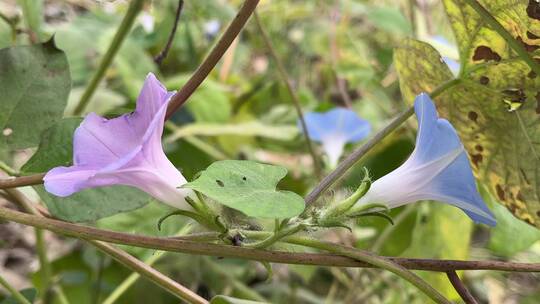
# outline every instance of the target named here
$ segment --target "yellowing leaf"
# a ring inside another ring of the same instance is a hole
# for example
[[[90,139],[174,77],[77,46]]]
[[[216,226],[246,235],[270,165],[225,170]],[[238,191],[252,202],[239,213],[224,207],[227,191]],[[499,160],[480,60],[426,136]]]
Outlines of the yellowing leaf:
[[[526,63],[519,58],[496,32],[489,28],[476,12],[461,0],[446,0],[444,3],[458,41],[461,60],[461,69],[458,83],[448,88],[434,100],[441,116],[447,118],[456,128],[468,152],[476,177],[488,186],[490,192],[516,216],[530,224],[540,227],[540,76],[533,73]],[[400,84],[404,98],[410,103],[419,92],[430,92],[453,78],[440,56],[430,45],[414,40],[407,40],[396,50],[394,59],[400,78]],[[536,49],[540,47],[540,22],[528,16],[526,2],[482,1],[482,3],[517,40],[522,42],[526,49],[534,56],[540,54]]]

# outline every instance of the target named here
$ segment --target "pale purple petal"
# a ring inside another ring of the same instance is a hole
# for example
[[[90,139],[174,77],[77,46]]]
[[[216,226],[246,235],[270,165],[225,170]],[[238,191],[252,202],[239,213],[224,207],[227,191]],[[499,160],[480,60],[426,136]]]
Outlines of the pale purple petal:
[[[136,110],[132,113],[108,120],[93,113],[89,114],[74,133],[74,166],[68,168],[64,167],[55,168],[48,172],[44,179],[47,191],[59,196],[66,196],[84,189],[112,185],[126,185],[140,188],[160,200],[176,207],[186,207],[184,196],[191,194],[190,190],[177,189],[187,181],[168,159],[162,149],[161,140],[167,105],[172,93],[166,91],[153,74],[149,74],[138,98]]]

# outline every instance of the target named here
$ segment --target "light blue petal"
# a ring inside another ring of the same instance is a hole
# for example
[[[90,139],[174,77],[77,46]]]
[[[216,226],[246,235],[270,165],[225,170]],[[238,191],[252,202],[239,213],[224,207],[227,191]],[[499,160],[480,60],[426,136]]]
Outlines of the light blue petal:
[[[459,207],[463,210],[475,221],[484,223],[488,225],[495,225],[495,219],[479,195],[468,159],[464,149],[456,159],[434,177],[430,184],[425,187],[422,191],[428,191],[437,199],[442,200],[455,206]],[[457,133],[451,124],[446,119],[439,119],[434,105],[428,95],[423,93],[418,96],[415,101],[415,110],[419,123],[419,129],[417,137],[416,148],[411,157],[411,162],[419,166],[436,160],[458,149],[463,149],[461,142]],[[472,211],[475,209],[481,212]]]
[[[475,182],[469,162],[465,152],[462,152],[459,157],[433,180],[431,185],[432,189],[445,198],[446,202],[460,208],[472,219],[476,222],[484,223],[491,226],[495,226],[496,222],[495,218],[482,199],[477,190]],[[474,207],[474,209],[481,209],[482,213],[472,210],[467,205]]]
[[[439,119],[434,105],[430,98],[427,94],[423,93],[416,97],[414,106],[419,126],[416,142],[416,148],[410,158],[419,163],[423,163],[439,159],[450,151],[460,148],[462,145],[458,136],[453,127],[444,119]]]
[[[310,112],[305,115],[305,119],[310,139],[314,141],[322,141],[324,137],[333,136],[342,136],[346,138],[348,142],[356,142],[365,138],[371,132],[371,127],[368,121],[362,119],[353,111],[342,108],[336,108],[324,113],[320,113]]]
[[[457,76],[459,74],[460,68],[460,63],[459,63],[455,60],[445,56],[443,57],[442,57],[444,62],[445,62],[454,76]]]
[[[304,115],[305,120],[308,133],[311,140],[319,142],[322,141],[322,138],[327,131],[326,129],[330,123],[328,123],[324,114],[315,112],[309,112]],[[299,120],[298,125],[301,131],[303,129]]]

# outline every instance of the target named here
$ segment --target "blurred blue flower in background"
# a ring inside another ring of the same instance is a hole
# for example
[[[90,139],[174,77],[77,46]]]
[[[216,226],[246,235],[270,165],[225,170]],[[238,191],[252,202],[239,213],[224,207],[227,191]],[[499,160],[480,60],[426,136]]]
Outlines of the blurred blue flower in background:
[[[342,154],[345,144],[357,142],[368,136],[371,130],[371,126],[369,122],[359,117],[354,111],[343,108],[336,108],[324,113],[309,112],[305,116],[305,120],[309,136],[312,141],[320,142],[327,156],[330,167],[333,168],[337,165],[339,159]],[[301,127],[299,122],[300,129]]]
[[[438,35],[434,35],[436,36],[431,36],[427,39],[430,44],[434,47],[441,53],[442,59],[446,64],[449,68],[452,73],[456,76],[458,75],[460,70],[459,55],[458,50],[455,44],[450,43],[445,37]]]
[[[460,63],[455,60],[448,57],[443,56],[442,58],[443,60],[449,68],[455,77],[456,76],[459,74],[460,68]]]
[[[374,182],[366,195],[359,200],[358,204],[373,203],[384,203],[390,208],[396,207],[421,200],[433,200],[445,202],[461,209],[474,221],[493,226],[497,223],[478,192],[466,152],[454,128],[447,120],[438,118],[437,112],[433,103],[428,95],[423,93],[417,96],[415,100],[415,111],[419,125],[415,149],[409,158],[398,168]]]
[[[218,34],[221,26],[220,21],[216,19],[212,19],[204,23],[204,33],[207,39],[211,40],[212,39]]]

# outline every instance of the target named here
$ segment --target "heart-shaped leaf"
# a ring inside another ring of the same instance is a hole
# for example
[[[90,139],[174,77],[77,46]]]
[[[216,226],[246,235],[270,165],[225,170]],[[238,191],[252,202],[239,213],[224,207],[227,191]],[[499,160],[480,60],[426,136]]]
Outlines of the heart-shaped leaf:
[[[18,149],[36,146],[39,142],[41,133],[62,117],[67,101],[71,84],[69,69],[66,55],[56,47],[53,40],[45,43],[28,46],[18,46],[2,49],[0,51],[0,148]]]
[[[300,214],[304,208],[304,200],[298,194],[288,191],[276,191],[276,185],[287,173],[286,169],[282,167],[258,163],[251,161],[226,160],[213,163],[195,180],[183,186],[191,188],[227,206],[238,210],[249,216],[261,218],[289,218]]]

